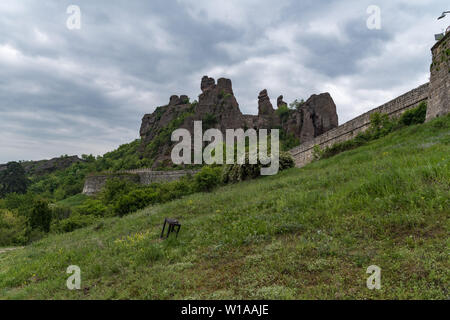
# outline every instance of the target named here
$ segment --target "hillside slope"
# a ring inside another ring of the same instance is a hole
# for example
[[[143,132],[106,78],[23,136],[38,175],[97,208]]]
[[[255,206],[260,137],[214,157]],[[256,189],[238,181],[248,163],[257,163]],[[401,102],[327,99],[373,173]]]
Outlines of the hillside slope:
[[[310,165],[302,169],[292,169],[275,176],[221,188],[210,194],[198,194],[165,204],[149,208],[124,218],[109,219],[97,225],[59,236],[51,236],[24,249],[0,254],[0,298],[65,299],[193,299],[197,298],[212,299],[372,299],[448,299],[449,265],[448,255],[450,192],[450,115],[423,125],[409,127],[393,133],[368,145]],[[183,225],[178,239],[158,240],[164,217],[178,218]],[[69,291],[66,287],[66,267],[77,264],[82,270],[82,291]],[[382,268],[382,290],[372,292],[366,288],[367,267],[376,265]]]

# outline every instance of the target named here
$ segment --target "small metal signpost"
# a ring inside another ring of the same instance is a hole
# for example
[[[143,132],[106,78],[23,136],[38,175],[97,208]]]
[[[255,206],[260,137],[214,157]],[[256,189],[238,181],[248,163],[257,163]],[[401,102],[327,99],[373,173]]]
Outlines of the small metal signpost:
[[[175,232],[175,227],[177,227],[176,233],[176,237],[177,237],[181,227],[181,225],[178,221],[174,219],[170,219],[166,218],[164,222],[164,223],[160,239],[165,239],[169,238],[170,234],[174,232]],[[167,234],[165,237],[164,235],[166,224],[168,224],[168,229]]]

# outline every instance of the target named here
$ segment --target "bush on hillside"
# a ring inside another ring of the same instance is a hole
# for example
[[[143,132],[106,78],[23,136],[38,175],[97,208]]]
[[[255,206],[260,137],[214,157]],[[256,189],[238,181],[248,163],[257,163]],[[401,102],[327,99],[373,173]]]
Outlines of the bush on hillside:
[[[94,217],[96,216],[82,215],[78,213],[74,213],[67,219],[62,220],[58,221],[54,221],[51,225],[51,231],[55,233],[65,233],[72,232],[78,229],[86,227],[96,222],[98,218]]]
[[[28,226],[26,218],[15,213],[11,211],[2,209],[0,212],[0,246],[6,246],[25,245],[28,240],[27,234],[28,230]]]
[[[114,211],[117,215],[122,216],[136,211],[144,208],[152,204],[159,202],[160,196],[160,190],[157,189],[152,191],[150,188],[140,188],[120,197],[115,204]]]
[[[32,208],[34,203],[35,195],[29,192],[24,194],[11,193],[1,200],[0,208],[5,209],[13,210],[17,210],[20,215],[27,215]]]
[[[85,203],[77,207],[76,207],[75,211],[80,214],[83,215],[91,215],[97,217],[102,217],[107,216],[110,210],[110,208],[101,201],[99,200],[93,199],[89,199],[85,201]],[[117,197],[118,193],[116,193]]]
[[[137,185],[129,181],[117,178],[108,179],[106,183],[101,192],[100,197],[104,204],[108,204],[112,202],[121,195],[128,193],[137,187]]]
[[[295,162],[290,153],[285,152],[281,152],[280,155],[279,163],[280,167],[280,171],[281,171],[296,167],[295,166]]]
[[[199,173],[196,174],[194,178],[195,184],[195,190],[202,192],[208,192],[219,185],[222,179],[222,167],[216,166],[204,166]]]
[[[399,120],[399,124],[406,126],[425,123],[427,110],[427,105],[424,101],[419,106],[413,109],[407,111],[401,116]]]
[[[235,183],[247,180],[254,179],[260,176],[261,172],[262,165],[258,160],[258,164],[249,164],[249,156],[247,152],[245,160],[245,164],[241,165],[239,164],[229,165],[225,167],[223,175],[223,183]],[[289,153],[285,152],[280,152],[279,161],[279,172],[294,167],[295,163],[292,157]]]
[[[47,233],[50,231],[50,227],[52,218],[52,213],[49,207],[47,202],[43,200],[37,200],[35,202],[29,219],[31,227],[34,229],[40,230]]]
[[[171,182],[164,185],[167,190],[177,198],[178,198],[185,195],[190,194],[195,192],[193,176],[189,175],[188,176],[182,177],[180,180]]]
[[[360,135],[360,139],[364,139],[373,140],[377,139],[386,135],[393,131],[396,125],[396,121],[390,119],[388,115],[380,112],[374,112],[370,117],[370,126],[368,130]]]
[[[286,104],[279,106],[277,110],[275,112],[279,117],[283,123],[288,120],[290,113],[291,112],[289,108]]]

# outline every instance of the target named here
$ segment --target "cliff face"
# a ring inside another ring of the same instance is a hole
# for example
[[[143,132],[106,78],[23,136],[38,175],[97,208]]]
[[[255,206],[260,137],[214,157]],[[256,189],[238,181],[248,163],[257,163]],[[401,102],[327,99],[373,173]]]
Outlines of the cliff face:
[[[336,111],[336,106],[329,93],[324,93],[317,95],[312,95],[299,109],[294,112],[290,113],[288,120],[282,126],[287,133],[291,134],[297,138],[303,143],[307,142],[324,133],[338,126],[338,117]]]
[[[190,103],[188,97],[184,95],[171,97],[168,105],[157,108],[152,114],[148,114],[143,117],[140,132],[142,143],[141,150],[145,155],[154,159],[154,168],[162,164],[171,166],[170,157],[172,144],[170,138],[172,131],[178,128],[184,128],[193,133],[194,121],[203,121],[203,129],[217,128],[223,132],[227,129],[251,128],[258,129],[267,129],[278,128],[295,137],[301,142],[306,142],[323,133],[338,126],[338,119],[335,105],[331,96],[327,93],[311,96],[306,103],[280,117],[280,113],[275,110],[271,103],[267,90],[261,91],[258,97],[258,115],[243,115],[233,92],[231,80],[223,78],[216,80],[204,75],[200,85],[202,93],[200,94],[198,103]],[[277,101],[277,107],[279,108],[286,104],[281,95]]]

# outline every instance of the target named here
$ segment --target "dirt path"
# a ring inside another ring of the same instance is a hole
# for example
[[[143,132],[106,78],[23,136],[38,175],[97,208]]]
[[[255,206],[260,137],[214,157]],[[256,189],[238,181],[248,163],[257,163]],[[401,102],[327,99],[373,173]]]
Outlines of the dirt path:
[[[22,249],[25,247],[15,247],[13,248],[0,248],[0,254],[5,253],[11,251],[13,251],[18,249]]]

